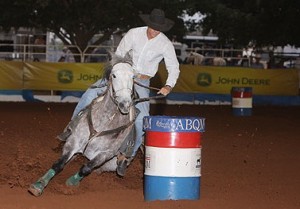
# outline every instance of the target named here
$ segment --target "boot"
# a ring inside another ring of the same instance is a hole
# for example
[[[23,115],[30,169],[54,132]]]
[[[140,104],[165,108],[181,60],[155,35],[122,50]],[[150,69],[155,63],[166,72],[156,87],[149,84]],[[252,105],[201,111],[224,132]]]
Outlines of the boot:
[[[58,139],[62,141],[66,141],[67,139],[71,134],[71,130],[69,129],[66,130],[57,136]]]
[[[129,164],[129,160],[124,156],[126,155],[121,154],[118,156],[117,163],[117,168],[116,170],[118,175],[122,177],[124,177],[124,176],[126,172],[127,167]]]

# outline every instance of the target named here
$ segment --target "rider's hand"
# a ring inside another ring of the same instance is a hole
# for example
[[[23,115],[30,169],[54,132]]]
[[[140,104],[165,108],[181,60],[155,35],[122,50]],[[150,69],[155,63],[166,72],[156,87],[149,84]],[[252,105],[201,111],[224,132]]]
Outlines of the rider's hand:
[[[159,90],[157,94],[161,94],[165,96],[166,96],[171,92],[172,88],[173,87],[167,85],[163,87],[160,89],[160,92]]]

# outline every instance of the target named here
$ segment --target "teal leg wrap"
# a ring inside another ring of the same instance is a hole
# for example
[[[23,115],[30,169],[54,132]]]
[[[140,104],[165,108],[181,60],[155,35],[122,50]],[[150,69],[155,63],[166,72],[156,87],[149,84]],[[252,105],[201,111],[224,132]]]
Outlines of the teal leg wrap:
[[[47,173],[39,180],[42,180],[44,182],[44,186],[46,186],[49,182],[55,175],[56,174],[54,170],[53,169],[49,169]]]
[[[55,171],[53,169],[49,169],[46,174],[34,183],[30,185],[29,189],[27,190],[31,193],[36,196],[40,196],[42,193],[44,189],[52,178],[55,176]]]
[[[69,186],[77,186],[81,183],[79,182],[84,178],[80,176],[78,172],[72,176],[66,181],[66,185]]]

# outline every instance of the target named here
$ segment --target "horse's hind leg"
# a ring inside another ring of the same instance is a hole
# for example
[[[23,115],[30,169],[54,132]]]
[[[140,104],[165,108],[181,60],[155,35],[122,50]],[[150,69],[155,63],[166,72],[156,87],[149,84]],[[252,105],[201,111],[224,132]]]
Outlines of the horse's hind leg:
[[[68,179],[67,178],[66,185],[71,186],[77,186],[79,185],[81,180],[85,177],[89,175],[94,169],[95,168],[102,164],[105,160],[105,157],[103,156],[98,156],[96,157],[84,165],[80,168],[79,172],[76,173]]]
[[[63,170],[64,165],[69,161],[71,157],[69,153],[68,155],[64,155],[52,165],[51,169],[50,169],[40,178],[34,183],[30,185],[28,191],[35,196],[40,196],[43,192],[44,188],[48,185],[49,181],[56,175]]]

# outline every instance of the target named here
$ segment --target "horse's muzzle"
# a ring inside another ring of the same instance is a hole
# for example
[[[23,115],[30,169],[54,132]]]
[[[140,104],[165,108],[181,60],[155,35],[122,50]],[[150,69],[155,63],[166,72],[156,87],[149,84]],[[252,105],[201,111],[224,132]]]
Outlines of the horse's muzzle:
[[[122,114],[128,114],[132,103],[133,102],[125,101],[123,102],[118,103],[118,107]]]

